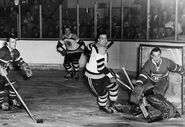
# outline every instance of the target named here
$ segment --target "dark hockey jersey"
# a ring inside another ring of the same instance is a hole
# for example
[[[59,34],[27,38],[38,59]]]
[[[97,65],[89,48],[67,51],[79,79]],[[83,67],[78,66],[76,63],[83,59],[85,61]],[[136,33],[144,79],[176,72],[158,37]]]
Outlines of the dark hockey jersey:
[[[158,65],[151,59],[148,60],[144,65],[140,74],[139,73],[138,81],[137,79],[136,84],[140,84],[141,85],[148,79],[152,80],[154,82],[159,82],[161,78],[166,77],[169,75],[169,72],[176,72],[182,74],[184,74],[185,72],[184,73],[184,68],[181,68],[183,67],[175,63],[171,60],[167,58],[161,57],[162,59],[159,65]]]
[[[10,51],[7,46],[5,46],[1,48],[0,51],[0,66],[1,66],[7,69],[12,62],[16,63],[16,66],[17,64],[20,68],[22,64],[25,63],[21,56],[20,55],[19,51],[16,49],[12,49],[14,50],[10,52]]]

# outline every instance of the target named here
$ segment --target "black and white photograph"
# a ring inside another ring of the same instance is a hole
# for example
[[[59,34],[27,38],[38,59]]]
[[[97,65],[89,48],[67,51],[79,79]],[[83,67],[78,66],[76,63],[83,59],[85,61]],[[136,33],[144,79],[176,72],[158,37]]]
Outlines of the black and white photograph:
[[[185,127],[185,0],[0,0],[0,127]]]

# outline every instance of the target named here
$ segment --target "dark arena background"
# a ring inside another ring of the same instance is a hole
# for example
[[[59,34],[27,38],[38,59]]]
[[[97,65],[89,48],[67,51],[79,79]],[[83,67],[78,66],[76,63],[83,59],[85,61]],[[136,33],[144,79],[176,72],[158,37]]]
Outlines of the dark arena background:
[[[132,81],[134,82],[138,75],[141,68],[148,58],[151,48],[158,46],[162,49],[162,55],[185,67],[185,12],[185,0],[0,0],[0,47],[2,48],[6,41],[8,34],[17,38],[17,48],[23,58],[28,64],[33,72],[33,76],[29,79],[24,79],[19,71],[14,68],[10,68],[10,80],[16,82],[16,89],[33,116],[36,120],[41,119],[44,123],[38,123],[34,122],[25,109],[15,109],[8,111],[4,111],[0,110],[0,127],[185,127],[184,115],[185,107],[185,94],[184,89],[185,84],[184,77],[177,74],[170,74],[170,85],[165,97],[176,106],[181,115],[181,118],[173,118],[152,123],[148,123],[143,119],[143,115],[133,116],[130,111],[131,107],[129,101],[129,97],[130,93],[126,87],[119,83],[120,88],[119,91],[118,102],[124,106],[124,113],[117,112],[112,114],[108,114],[99,110],[96,98],[91,92],[84,78],[84,68],[87,62],[87,58],[86,54],[82,54],[80,61],[80,75],[79,80],[72,79],[68,80],[64,79],[66,72],[63,66],[64,58],[56,49],[56,45],[64,33],[65,26],[70,26],[71,32],[75,34],[84,41],[86,46],[90,43],[95,41],[100,33],[107,33],[109,42],[114,42],[108,51],[109,55],[109,61],[107,66],[112,69],[120,76],[120,80],[129,85],[129,83],[122,68],[124,67]]]

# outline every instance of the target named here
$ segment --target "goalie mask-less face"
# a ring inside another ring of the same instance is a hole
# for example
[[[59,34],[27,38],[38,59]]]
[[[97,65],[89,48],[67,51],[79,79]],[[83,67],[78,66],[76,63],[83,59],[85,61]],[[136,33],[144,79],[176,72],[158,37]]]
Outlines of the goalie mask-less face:
[[[161,60],[161,52],[159,51],[155,52],[152,52],[151,57],[153,61],[157,64],[160,64]]]

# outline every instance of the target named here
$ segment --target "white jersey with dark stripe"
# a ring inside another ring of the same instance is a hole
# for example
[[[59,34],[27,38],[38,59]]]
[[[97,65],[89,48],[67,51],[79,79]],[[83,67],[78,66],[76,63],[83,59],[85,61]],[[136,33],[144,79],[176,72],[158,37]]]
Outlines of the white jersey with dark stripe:
[[[138,81],[137,79],[136,83],[141,83],[142,85],[144,81],[148,79],[152,80],[154,82],[159,82],[160,79],[164,77],[167,77],[169,74],[169,72],[176,72],[180,74],[184,74],[184,68],[181,68],[183,67],[175,63],[171,60],[167,58],[161,57],[161,61],[159,65],[158,65],[151,59],[148,60],[144,65],[140,74],[139,73]]]
[[[62,37],[62,39],[58,41],[61,43],[63,50],[64,48],[67,52],[67,53],[82,52],[83,52],[83,50],[81,46],[83,45],[78,44],[79,39],[76,34],[73,34],[65,35],[65,33]]]
[[[99,51],[101,47],[99,47],[94,44],[92,48],[92,49],[91,53],[90,58],[86,65],[86,70],[85,74],[86,76],[91,78],[94,79],[99,79],[105,77],[107,75],[109,77],[113,76],[111,75],[109,69],[105,66],[107,66],[107,62],[108,54],[105,50],[106,53],[104,54],[100,54]]]

